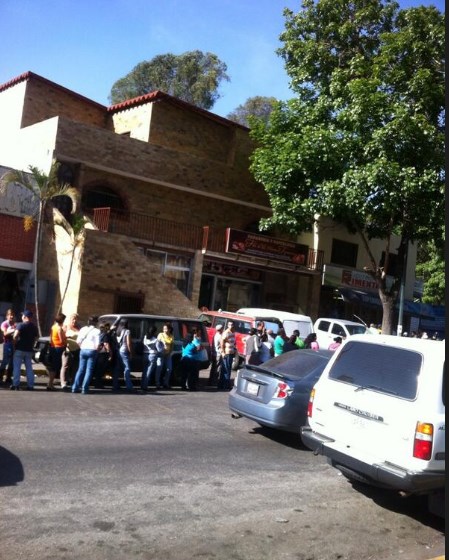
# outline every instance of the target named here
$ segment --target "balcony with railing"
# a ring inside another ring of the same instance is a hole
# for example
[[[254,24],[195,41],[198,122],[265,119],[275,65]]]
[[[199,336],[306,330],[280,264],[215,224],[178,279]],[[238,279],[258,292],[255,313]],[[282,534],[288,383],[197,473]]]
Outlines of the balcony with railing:
[[[148,242],[154,246],[165,247],[177,247],[192,250],[201,250],[206,254],[226,254],[227,232],[226,228],[217,228],[209,226],[200,226],[185,224],[150,216],[145,214],[131,212],[110,208],[96,208],[90,213],[94,224],[100,231],[119,234]],[[323,251],[316,251],[308,248],[306,259],[302,267],[311,271],[321,272],[323,268]]]

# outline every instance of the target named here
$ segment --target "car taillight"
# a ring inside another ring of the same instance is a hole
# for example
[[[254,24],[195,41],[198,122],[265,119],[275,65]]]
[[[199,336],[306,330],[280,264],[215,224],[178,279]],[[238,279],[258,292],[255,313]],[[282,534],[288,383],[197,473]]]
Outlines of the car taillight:
[[[279,398],[284,399],[288,397],[292,393],[292,389],[287,383],[283,382],[279,382],[277,386],[276,390],[274,394],[274,398]]]
[[[432,455],[433,439],[433,425],[428,423],[417,422],[415,433],[413,453],[413,457],[424,460],[430,460]]]
[[[307,411],[307,415],[308,417],[312,417],[313,405],[313,403],[315,395],[315,389],[312,389],[310,394]]]

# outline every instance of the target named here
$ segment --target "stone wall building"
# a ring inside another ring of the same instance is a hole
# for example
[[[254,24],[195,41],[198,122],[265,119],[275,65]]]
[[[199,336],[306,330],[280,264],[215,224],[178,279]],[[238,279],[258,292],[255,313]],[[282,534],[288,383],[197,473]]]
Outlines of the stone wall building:
[[[107,108],[30,71],[0,86],[0,166],[26,171],[31,164],[47,173],[54,159],[60,163],[60,179],[79,189],[82,212],[90,221],[78,246],[73,251],[73,240],[59,227],[48,226],[40,254],[39,291],[48,326],[64,294],[62,309],[66,314],[76,311],[85,319],[88,315],[115,312],[144,312],[195,317],[202,306],[232,310],[245,306],[270,307],[317,316],[323,263],[320,251],[291,239],[261,235],[258,231],[259,220],[270,215],[269,201],[263,187],[256,183],[249,170],[249,159],[253,146],[245,127],[158,91]],[[30,275],[24,299],[32,305],[33,279]],[[4,268],[8,253],[0,247],[0,267]],[[12,218],[0,208],[0,221]]]

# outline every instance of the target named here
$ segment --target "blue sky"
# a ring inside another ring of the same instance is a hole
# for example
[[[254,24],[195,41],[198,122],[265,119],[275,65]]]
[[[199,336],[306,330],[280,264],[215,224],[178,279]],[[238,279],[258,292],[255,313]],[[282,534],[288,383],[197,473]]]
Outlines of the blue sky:
[[[291,95],[282,59],[274,53],[280,45],[279,36],[284,27],[283,7],[296,11],[300,9],[300,0],[31,0],[0,0],[0,20],[2,24],[2,38],[0,48],[0,85],[27,71],[31,71],[104,105],[109,105],[108,96],[114,82],[128,73],[138,63],[169,52],[177,54],[196,49],[214,53],[226,64],[231,81],[221,85],[220,92],[222,96],[213,107],[212,112],[225,116],[249,98],[258,95],[274,96],[279,99],[288,99]],[[444,0],[401,0],[400,6],[434,5],[441,11],[445,11]]]

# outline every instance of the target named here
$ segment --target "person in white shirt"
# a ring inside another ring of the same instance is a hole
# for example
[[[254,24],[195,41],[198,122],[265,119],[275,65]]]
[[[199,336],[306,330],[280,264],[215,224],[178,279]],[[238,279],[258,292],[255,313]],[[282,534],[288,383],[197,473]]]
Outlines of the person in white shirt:
[[[212,363],[210,368],[209,379],[209,385],[216,385],[221,373],[222,363],[221,342],[223,330],[223,324],[219,324],[215,326],[216,330],[213,338],[212,351]]]
[[[80,352],[79,365],[72,388],[72,393],[78,393],[87,394],[89,391],[89,386],[94,370],[100,342],[100,331],[97,327],[98,321],[98,316],[89,317],[87,326],[80,329],[77,338],[77,343],[80,348]]]

